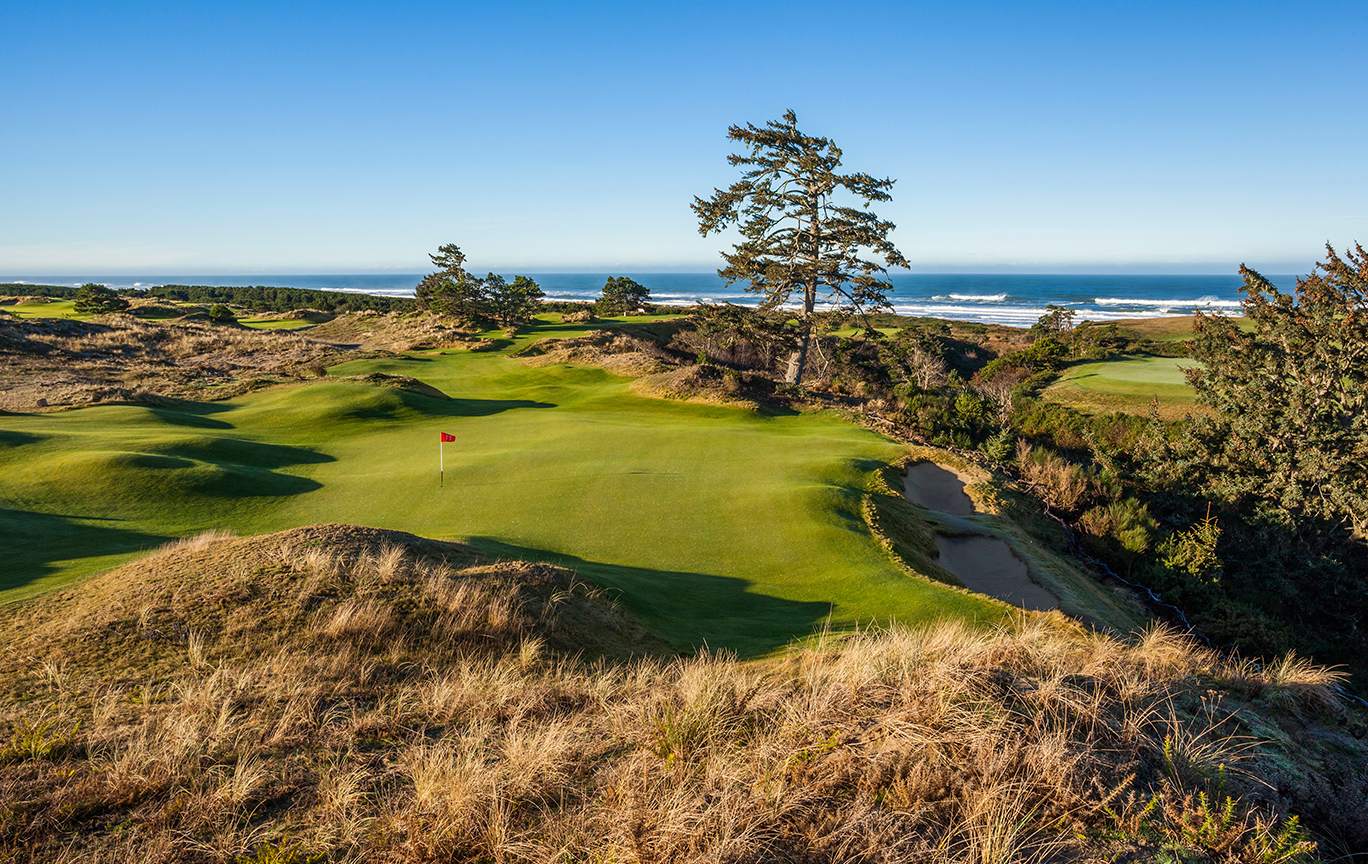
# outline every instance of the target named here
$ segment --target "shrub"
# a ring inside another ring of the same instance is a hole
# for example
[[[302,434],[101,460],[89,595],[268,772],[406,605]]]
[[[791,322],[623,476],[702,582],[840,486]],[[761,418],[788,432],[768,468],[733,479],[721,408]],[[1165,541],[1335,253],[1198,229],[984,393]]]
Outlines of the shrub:
[[[102,314],[126,310],[130,305],[128,300],[119,296],[105,285],[93,283],[88,283],[80,287],[75,299],[75,311],[82,314]]]
[[[206,313],[210,320],[220,323],[230,323],[235,321],[236,317],[231,308],[224,304],[219,303],[211,305]]]

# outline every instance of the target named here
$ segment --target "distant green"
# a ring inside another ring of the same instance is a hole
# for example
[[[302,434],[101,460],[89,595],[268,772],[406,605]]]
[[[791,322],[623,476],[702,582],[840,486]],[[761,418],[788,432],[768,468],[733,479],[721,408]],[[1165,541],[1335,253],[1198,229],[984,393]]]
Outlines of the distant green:
[[[1157,399],[1162,407],[1172,410],[1183,410],[1195,404],[1195,393],[1187,384],[1182,369],[1200,366],[1199,362],[1186,358],[1128,356],[1105,361],[1085,363],[1067,368],[1056,382],[1043,391],[1045,398],[1087,410],[1145,413],[1152,399]]]
[[[380,372],[415,377],[454,397],[450,401],[351,381],[329,380],[265,391],[235,400],[177,408],[106,406],[42,415],[0,415],[0,539],[8,553],[0,570],[0,596],[15,598],[68,583],[172,538],[219,526],[245,535],[326,521],[357,523],[470,542],[498,556],[543,558],[570,565],[595,582],[623,591],[621,601],[662,637],[683,648],[704,644],[758,654],[811,631],[830,613],[837,624],[897,618],[910,623],[950,615],[996,619],[1003,607],[901,574],[872,539],[860,514],[861,496],[873,470],[898,457],[902,448],[831,413],[758,413],[742,409],[641,397],[629,381],[586,366],[526,367],[509,353],[539,335],[574,335],[581,329],[544,323],[495,352],[459,352],[351,362],[329,370],[334,377]],[[457,436],[445,449],[445,486],[438,488],[438,432]]]

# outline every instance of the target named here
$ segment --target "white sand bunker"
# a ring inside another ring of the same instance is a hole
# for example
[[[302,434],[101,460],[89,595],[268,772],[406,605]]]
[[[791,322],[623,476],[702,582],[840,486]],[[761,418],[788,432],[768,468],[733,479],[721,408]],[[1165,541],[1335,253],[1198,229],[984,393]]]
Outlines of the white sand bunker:
[[[935,539],[941,566],[955,575],[970,589],[1031,610],[1044,611],[1058,608],[1058,600],[1047,590],[1032,581],[1027,567],[1002,540],[980,536],[954,538],[937,535]],[[970,516],[977,512],[973,502],[963,489],[971,479],[956,470],[931,462],[920,462],[909,466],[905,482],[905,498],[928,509],[956,516]]]
[[[1031,580],[1026,565],[1017,558],[1006,543],[999,539],[977,536],[953,538],[937,535],[934,541],[940,554],[938,563],[955,575],[970,589],[1031,610],[1046,611],[1058,608],[1058,601],[1051,593]]]

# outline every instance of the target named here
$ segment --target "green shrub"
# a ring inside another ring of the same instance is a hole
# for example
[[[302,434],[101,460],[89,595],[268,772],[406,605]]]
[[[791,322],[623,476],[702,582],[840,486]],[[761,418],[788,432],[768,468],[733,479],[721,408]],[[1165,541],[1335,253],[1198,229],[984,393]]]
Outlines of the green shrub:
[[[105,285],[93,283],[88,283],[80,287],[75,299],[75,312],[82,314],[104,314],[126,310],[130,305],[128,300],[119,296]]]
[[[232,309],[226,305],[222,304],[213,304],[208,309],[207,314],[210,320],[220,323],[229,323],[235,321],[236,317]]]

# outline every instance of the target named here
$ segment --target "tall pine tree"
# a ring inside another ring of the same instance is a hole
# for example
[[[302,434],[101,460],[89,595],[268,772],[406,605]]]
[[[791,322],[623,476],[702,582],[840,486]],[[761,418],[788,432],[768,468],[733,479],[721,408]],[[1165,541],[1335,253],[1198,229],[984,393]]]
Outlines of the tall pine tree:
[[[871,202],[892,200],[888,191],[895,181],[859,173],[839,174],[842,151],[826,138],[807,136],[797,129],[795,112],[787,111],[781,121],[772,121],[763,126],[731,126],[727,137],[744,145],[745,152],[727,157],[730,164],[745,167],[741,180],[705,199],[695,197],[692,207],[699,219],[700,233],[706,236],[737,224],[743,240],[723,255],[727,265],[717,272],[730,284],[744,280],[747,291],[760,295],[763,311],[785,306],[795,294],[799,296],[799,337],[784,378],[790,383],[801,383],[813,330],[811,317],[819,298],[844,311],[858,313],[891,308],[887,298],[893,286],[882,278],[889,266],[907,267],[907,262],[887,237],[895,226],[867,210]],[[863,207],[844,206],[835,198],[841,190],[863,201]]]

